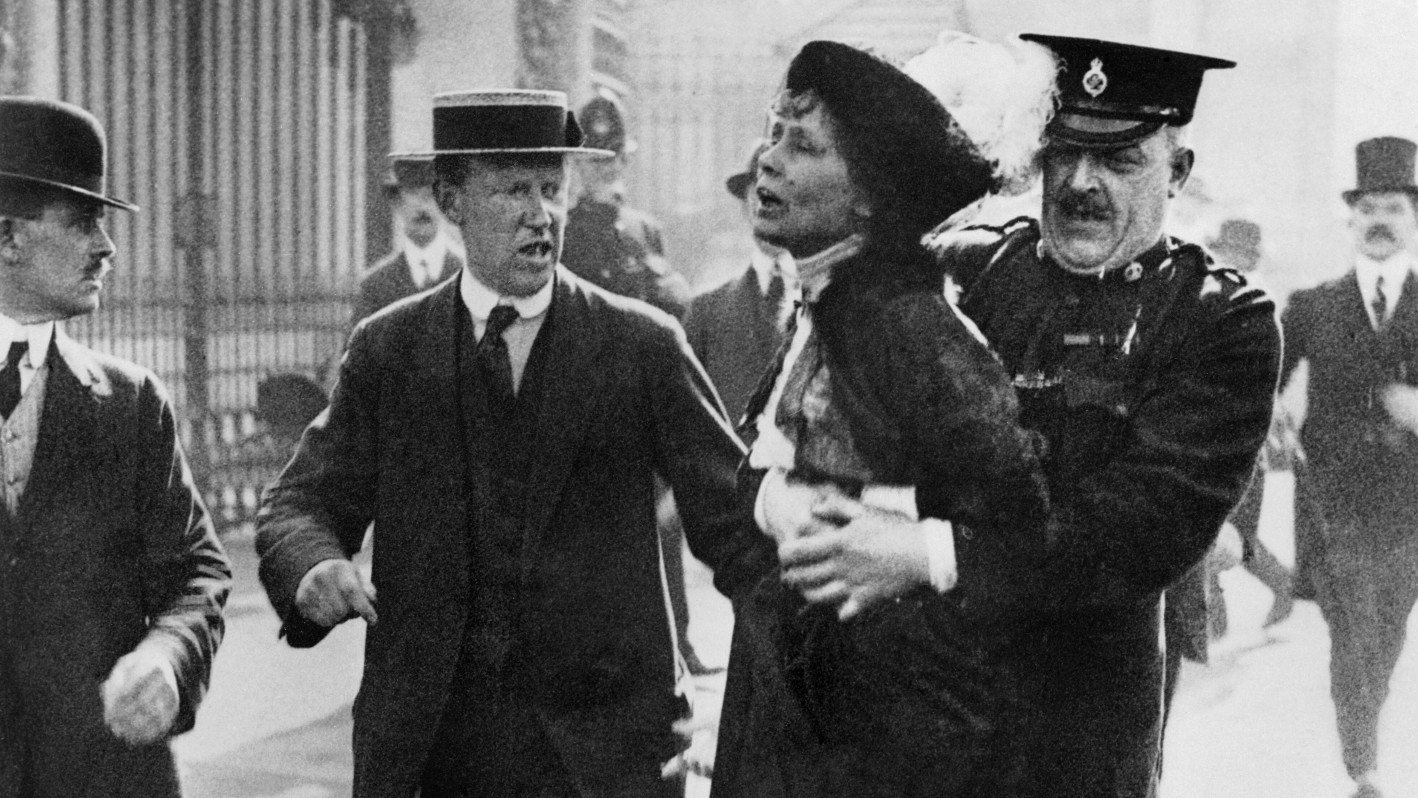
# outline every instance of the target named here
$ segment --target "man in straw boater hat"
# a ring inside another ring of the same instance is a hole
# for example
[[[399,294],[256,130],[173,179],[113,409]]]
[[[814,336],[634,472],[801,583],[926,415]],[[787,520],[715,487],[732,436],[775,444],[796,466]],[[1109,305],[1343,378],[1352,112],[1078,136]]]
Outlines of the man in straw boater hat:
[[[0,463],[5,476],[0,522],[0,796],[23,798],[50,796],[179,796],[181,791],[168,739],[192,727],[223,632],[222,608],[230,586],[230,568],[182,455],[168,394],[150,371],[92,351],[67,337],[57,322],[95,311],[115,248],[104,227],[105,209],[138,210],[105,192],[105,131],[91,114],[70,104],[26,97],[0,97],[0,341],[10,353],[0,368]]]
[[[462,231],[468,257],[460,277],[362,321],[353,334],[328,411],[308,429],[290,465],[266,494],[257,525],[262,578],[291,645],[312,646],[332,627],[358,615],[368,622],[363,684],[354,711],[355,795],[602,796],[674,794],[659,769],[677,750],[671,723],[685,712],[662,589],[655,512],[655,474],[673,487],[692,552],[716,571],[716,585],[731,598],[773,565],[773,548],[751,521],[751,495],[737,491],[735,473],[743,452],[680,328],[663,312],[593,287],[557,264],[565,218],[567,161],[605,154],[582,146],[582,136],[561,92],[499,90],[437,95],[432,112],[439,206]],[[375,540],[372,585],[350,561],[372,521]]]
[[[1282,386],[1302,359],[1309,363],[1307,412],[1300,434],[1306,465],[1297,475],[1297,498],[1320,518],[1320,534],[1303,534],[1297,522],[1297,572],[1319,604],[1331,632],[1330,674],[1344,764],[1361,798],[1375,798],[1379,715],[1404,640],[1407,620],[1418,596],[1418,437],[1418,285],[1413,274],[1418,233],[1418,187],[1414,183],[1415,143],[1399,137],[1380,137],[1357,145],[1357,186],[1341,195],[1348,204],[1355,252],[1353,268],[1338,279],[1293,293],[1281,321],[1286,339]]]
[[[1195,159],[1184,138],[1206,69],[1232,67],[1229,61],[1105,41],[1025,34],[1056,55],[1058,102],[1039,160],[1043,183],[1042,219],[942,234],[933,244],[962,290],[961,308],[974,320],[1012,375],[1025,423],[1047,438],[1053,550],[1029,578],[1012,572],[1008,586],[1037,617],[1005,655],[1014,689],[991,751],[995,783],[987,795],[1145,798],[1156,794],[1166,674],[1180,653],[1158,644],[1164,593],[1201,561],[1243,490],[1267,430],[1281,351],[1273,301],[1233,270],[1210,264],[1202,249],[1164,234],[1167,203],[1185,184]],[[832,511],[854,519],[832,534],[819,531],[782,556],[784,569],[813,563],[826,595],[866,603],[919,585],[928,569],[918,553],[914,567],[887,567],[908,522],[839,507]],[[964,586],[999,580],[965,528],[957,528],[954,545],[964,552],[953,580]]]

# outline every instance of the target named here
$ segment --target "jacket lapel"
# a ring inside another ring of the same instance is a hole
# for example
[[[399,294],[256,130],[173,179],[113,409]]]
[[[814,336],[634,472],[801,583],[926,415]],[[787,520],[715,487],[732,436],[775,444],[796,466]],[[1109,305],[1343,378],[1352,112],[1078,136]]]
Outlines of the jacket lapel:
[[[44,404],[41,411],[38,437],[25,492],[20,502],[18,516],[21,530],[27,530],[35,519],[44,518],[44,512],[59,496],[59,491],[71,488],[74,478],[73,469],[100,467],[93,454],[98,451],[102,431],[97,424],[98,403],[111,394],[111,387],[102,371],[89,353],[70,339],[56,326],[49,362]]]
[[[579,279],[564,267],[558,266],[550,319],[550,335],[543,393],[531,452],[529,497],[533,497],[526,514],[523,535],[523,570],[525,575],[536,562],[545,532],[575,460],[574,453],[584,436],[591,412],[601,398],[610,366],[600,355],[607,336],[604,317],[593,312],[586,292]]]
[[[458,382],[459,315],[465,312],[459,291],[459,279],[452,279],[441,285],[428,300],[420,336],[414,349],[417,365],[413,379],[408,382],[398,406],[407,416],[411,447],[430,452],[432,461],[441,465],[430,470],[439,475],[445,480],[442,485],[429,487],[433,494],[445,497],[449,516],[466,522],[467,506],[464,491],[467,462],[463,434],[460,424],[460,389]],[[447,468],[448,463],[457,463],[457,468]]]

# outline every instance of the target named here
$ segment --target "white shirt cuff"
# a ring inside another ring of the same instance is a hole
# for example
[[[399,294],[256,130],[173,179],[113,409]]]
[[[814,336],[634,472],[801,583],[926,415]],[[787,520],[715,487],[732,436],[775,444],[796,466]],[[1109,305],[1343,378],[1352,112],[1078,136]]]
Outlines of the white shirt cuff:
[[[939,593],[944,593],[952,589],[957,583],[958,575],[952,524],[946,520],[934,518],[927,518],[920,521],[927,553],[930,584]]]

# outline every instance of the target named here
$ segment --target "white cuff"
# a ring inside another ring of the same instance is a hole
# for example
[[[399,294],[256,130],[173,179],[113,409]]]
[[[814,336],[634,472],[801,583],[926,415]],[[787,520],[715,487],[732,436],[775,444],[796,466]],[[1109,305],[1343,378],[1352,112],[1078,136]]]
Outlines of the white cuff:
[[[952,589],[957,583],[958,575],[952,524],[946,520],[934,518],[926,518],[920,522],[928,559],[930,584],[939,593],[944,593]]]

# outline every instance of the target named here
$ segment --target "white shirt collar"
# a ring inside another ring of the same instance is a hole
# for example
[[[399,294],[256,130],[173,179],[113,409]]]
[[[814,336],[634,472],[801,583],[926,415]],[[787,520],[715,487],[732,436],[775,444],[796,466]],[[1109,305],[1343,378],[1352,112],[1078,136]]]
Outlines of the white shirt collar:
[[[1413,270],[1415,263],[1414,254],[1402,250],[1386,260],[1378,261],[1361,254],[1356,254],[1356,269],[1361,285],[1368,289],[1367,294],[1372,294],[1372,288],[1381,274],[1387,294],[1395,287],[1401,287],[1408,273]]]
[[[756,246],[752,246],[750,265],[756,275],[760,291],[766,293],[775,268],[781,273],[785,282],[785,287],[790,290],[797,285],[797,269],[791,253],[783,251],[775,258]]]
[[[416,284],[424,284],[425,279],[432,281],[441,277],[448,249],[448,244],[443,233],[439,232],[426,247],[420,248],[405,236],[403,244],[403,252],[408,266]],[[426,278],[419,271],[420,262],[428,273]]]
[[[854,234],[816,254],[796,261],[801,290],[804,300],[810,303],[815,301],[830,281],[832,267],[859,254],[865,243],[865,238],[860,234]]]
[[[480,324],[486,322],[495,306],[499,304],[509,304],[517,310],[520,318],[524,320],[538,317],[545,313],[551,304],[555,282],[555,276],[544,286],[534,294],[525,297],[501,296],[474,277],[469,268],[462,270],[459,289],[464,304],[475,321]]]
[[[55,322],[49,321],[32,324],[22,324],[3,314],[0,314],[0,348],[0,364],[2,364],[12,342],[23,341],[28,343],[27,359],[32,369],[38,369],[44,364],[54,335]]]

